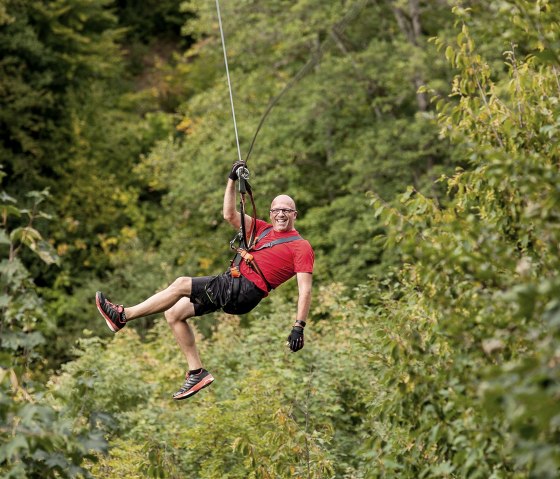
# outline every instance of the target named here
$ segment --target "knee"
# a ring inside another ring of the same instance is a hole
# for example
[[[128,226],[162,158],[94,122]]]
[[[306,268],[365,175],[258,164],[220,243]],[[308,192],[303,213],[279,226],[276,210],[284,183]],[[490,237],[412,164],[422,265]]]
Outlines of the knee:
[[[172,326],[173,325],[185,321],[191,317],[195,315],[195,310],[193,305],[188,298],[182,298],[173,306],[169,309],[164,312],[164,316],[168,324]]]
[[[168,324],[171,325],[179,322],[185,319],[178,308],[173,307],[168,310],[164,312],[164,316]]]
[[[181,296],[186,296],[190,295],[192,286],[192,279],[189,277],[178,277],[169,287],[178,294],[183,295]]]

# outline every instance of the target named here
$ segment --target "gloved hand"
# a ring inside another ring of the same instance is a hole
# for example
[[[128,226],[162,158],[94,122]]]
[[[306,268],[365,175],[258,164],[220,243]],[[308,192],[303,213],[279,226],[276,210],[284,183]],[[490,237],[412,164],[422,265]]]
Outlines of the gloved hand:
[[[229,179],[236,181],[238,180],[237,170],[241,167],[245,167],[246,169],[246,165],[245,161],[237,160],[233,165],[231,171],[229,175]]]
[[[290,334],[287,339],[287,344],[292,352],[296,352],[304,347],[304,328],[300,326],[294,326]]]

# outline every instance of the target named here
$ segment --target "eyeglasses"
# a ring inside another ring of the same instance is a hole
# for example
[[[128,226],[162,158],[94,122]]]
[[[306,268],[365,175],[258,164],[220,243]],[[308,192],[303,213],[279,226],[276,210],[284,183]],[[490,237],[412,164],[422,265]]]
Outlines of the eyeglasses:
[[[278,214],[282,213],[286,215],[296,212],[297,210],[286,208],[273,208],[275,209],[271,209],[270,212],[273,216],[277,216]]]

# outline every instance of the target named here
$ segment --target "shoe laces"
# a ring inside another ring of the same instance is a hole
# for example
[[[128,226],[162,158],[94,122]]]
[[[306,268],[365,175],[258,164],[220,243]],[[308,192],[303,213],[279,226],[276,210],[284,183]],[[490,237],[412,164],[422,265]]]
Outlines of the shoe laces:
[[[201,374],[201,373],[196,374],[192,374],[188,372],[187,372],[185,377],[185,381],[182,387],[181,386],[181,390],[185,390],[191,387],[195,381],[195,378]]]
[[[124,311],[124,307],[121,305],[117,305],[106,299],[105,300],[106,304],[110,307],[118,312],[119,314],[123,312]]]

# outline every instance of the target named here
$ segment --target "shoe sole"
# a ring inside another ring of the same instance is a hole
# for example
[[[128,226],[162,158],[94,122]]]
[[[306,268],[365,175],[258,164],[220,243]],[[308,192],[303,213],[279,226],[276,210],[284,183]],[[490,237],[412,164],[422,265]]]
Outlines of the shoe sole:
[[[214,380],[213,376],[209,375],[196,385],[188,391],[179,395],[173,397],[174,400],[181,400],[186,399],[196,394],[196,393],[210,385]]]
[[[97,293],[96,296],[96,302],[97,308],[100,313],[105,320],[107,324],[107,325],[111,331],[115,333],[121,329],[117,327],[105,313],[102,309],[100,305],[99,299],[99,295]]]

